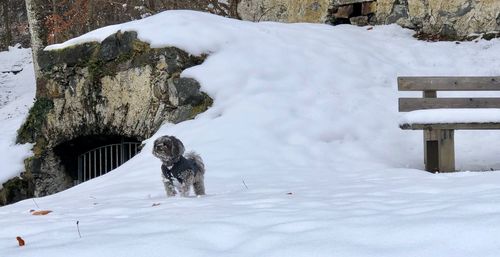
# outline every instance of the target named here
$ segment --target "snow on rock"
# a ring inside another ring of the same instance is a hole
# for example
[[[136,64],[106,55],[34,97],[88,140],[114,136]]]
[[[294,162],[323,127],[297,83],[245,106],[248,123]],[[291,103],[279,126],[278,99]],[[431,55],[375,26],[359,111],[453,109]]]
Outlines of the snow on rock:
[[[395,26],[382,26],[371,29],[356,27],[303,24],[251,23],[188,11],[169,11],[141,20],[101,29],[49,49],[95,40],[99,41],[118,30],[137,30],[139,37],[155,46],[176,46],[195,54],[210,53],[204,64],[186,70],[182,76],[196,78],[215,101],[213,107],[195,119],[175,125],[166,124],[149,140],[141,153],[115,171],[60,193],[35,200],[39,207],[54,211],[46,216],[31,216],[28,210],[36,208],[32,199],[0,208],[0,252],[2,256],[162,256],[344,256],[455,256],[497,256],[500,220],[500,172],[464,172],[452,174],[432,174],[423,172],[422,133],[398,129],[398,121],[396,76],[401,75],[498,75],[500,41],[426,43],[415,40],[411,31]],[[152,139],[164,134],[175,135],[183,141],[187,149],[199,152],[205,161],[207,196],[198,198],[166,198],[160,178],[160,161],[151,155]],[[500,169],[500,147],[490,142],[500,141],[500,132],[469,131],[456,134],[457,168],[479,170]],[[26,240],[24,248],[17,247],[16,235]],[[77,220],[82,237],[77,234]]]
[[[33,67],[30,49],[20,49],[16,47],[11,47],[8,51],[0,52],[0,153],[0,161],[1,165],[0,174],[0,186],[9,179],[18,175],[24,170],[23,160],[31,155],[30,151],[31,145],[16,145],[15,141],[17,129],[20,127],[32,104],[35,92],[35,83]],[[16,75],[15,73],[9,71],[16,71]]]

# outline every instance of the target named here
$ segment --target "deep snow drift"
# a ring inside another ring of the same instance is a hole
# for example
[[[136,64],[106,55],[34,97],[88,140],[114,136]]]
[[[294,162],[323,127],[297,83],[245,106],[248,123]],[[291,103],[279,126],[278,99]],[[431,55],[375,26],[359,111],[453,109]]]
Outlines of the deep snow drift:
[[[402,131],[398,128],[400,117],[397,110],[396,76],[401,75],[498,75],[500,64],[500,41],[426,43],[413,39],[410,31],[394,26],[382,26],[371,29],[349,26],[338,26],[242,22],[190,11],[171,11],[130,23],[104,28],[76,39],[64,45],[102,39],[118,30],[137,30],[140,38],[157,47],[173,44],[194,54],[209,53],[209,58],[203,64],[184,71],[183,76],[196,78],[215,100],[214,106],[194,120],[175,125],[165,124],[153,138],[165,134],[175,135],[185,142],[186,150],[195,150],[201,154],[207,166],[206,183],[208,196],[198,198],[165,198],[160,178],[159,161],[151,155],[151,138],[143,152],[113,172],[58,194],[35,200],[40,208],[55,211],[47,216],[31,216],[28,210],[37,208],[31,200],[0,208],[0,256],[261,256],[396,256],[496,256],[499,249],[500,224],[500,172],[464,172],[452,174],[430,174],[422,171],[422,132]],[[500,147],[492,142],[500,141],[500,131],[461,131],[456,134],[457,168],[464,170],[500,169]],[[27,245],[22,248],[17,246],[16,236],[23,236]],[[78,234],[76,224],[78,219],[82,238]]]

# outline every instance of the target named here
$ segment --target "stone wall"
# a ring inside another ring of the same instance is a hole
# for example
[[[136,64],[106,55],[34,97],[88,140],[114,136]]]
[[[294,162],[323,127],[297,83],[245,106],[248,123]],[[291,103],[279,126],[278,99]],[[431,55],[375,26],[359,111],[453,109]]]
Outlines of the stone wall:
[[[31,110],[25,123],[18,132],[18,143],[34,143],[33,151],[34,156],[27,161],[26,170],[22,176],[25,181],[30,181],[28,190],[33,190],[24,195],[43,196],[63,190],[73,185],[73,179],[55,149],[60,145],[78,138],[95,135],[106,136],[120,136],[142,140],[149,138],[165,122],[175,123],[194,118],[197,114],[206,110],[213,103],[209,96],[200,91],[199,83],[193,79],[179,77],[183,70],[203,62],[205,56],[194,56],[174,47],[151,49],[149,45],[138,40],[135,32],[119,32],[104,40],[101,44],[95,43],[88,43],[59,50],[41,52],[39,60],[41,77],[38,81],[36,102]],[[10,197],[15,200],[21,197]]]

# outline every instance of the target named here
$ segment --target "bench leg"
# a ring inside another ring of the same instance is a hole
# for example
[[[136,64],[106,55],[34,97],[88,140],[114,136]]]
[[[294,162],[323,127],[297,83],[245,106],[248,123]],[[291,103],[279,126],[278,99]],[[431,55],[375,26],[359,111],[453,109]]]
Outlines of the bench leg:
[[[425,169],[430,172],[451,172],[455,171],[455,164],[454,141],[454,130],[424,130],[424,149]]]

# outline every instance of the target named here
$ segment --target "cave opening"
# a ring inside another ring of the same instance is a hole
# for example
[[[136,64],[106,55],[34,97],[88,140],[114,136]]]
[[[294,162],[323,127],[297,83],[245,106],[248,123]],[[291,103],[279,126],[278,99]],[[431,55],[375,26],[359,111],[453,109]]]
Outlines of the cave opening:
[[[363,26],[373,23],[375,15],[377,3],[375,0],[339,0],[338,5],[333,6],[329,11],[329,18],[327,22],[333,25],[348,24]]]
[[[354,3],[353,6],[353,10],[351,16],[352,17],[357,17],[362,15],[362,11],[363,7],[362,8],[362,3]]]
[[[83,136],[60,144],[54,148],[54,152],[59,159],[63,169],[72,179],[75,185],[102,175],[118,167],[133,157],[140,151],[141,145],[141,141],[135,137],[127,137],[119,135],[92,135],[88,136]]]

